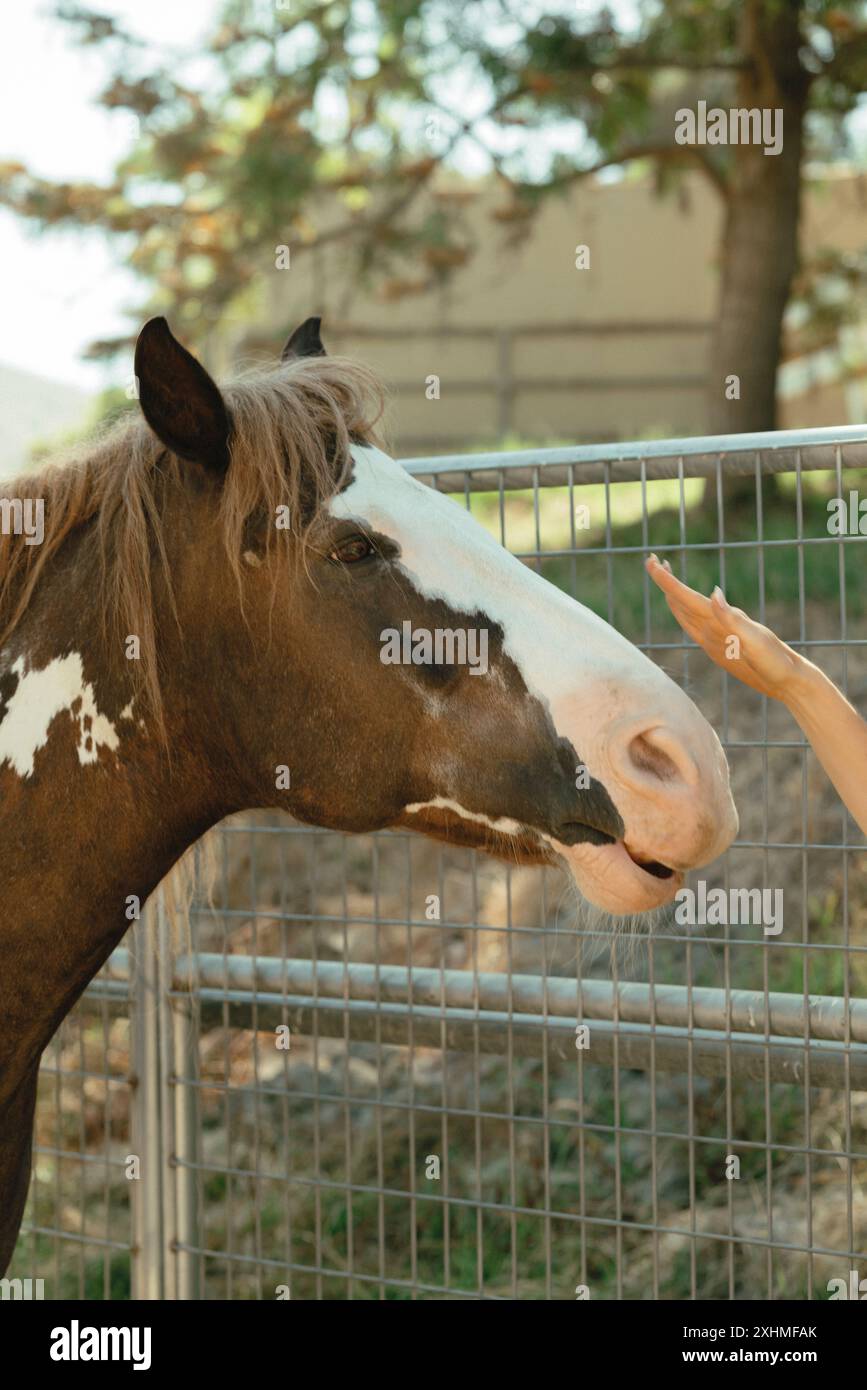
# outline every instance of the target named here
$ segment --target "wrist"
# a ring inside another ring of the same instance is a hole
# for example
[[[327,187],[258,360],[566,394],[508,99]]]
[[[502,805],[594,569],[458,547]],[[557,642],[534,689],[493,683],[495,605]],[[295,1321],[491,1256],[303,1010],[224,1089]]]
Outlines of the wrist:
[[[793,669],[779,697],[801,726],[817,713],[823,689],[829,683],[828,679],[820,669],[802,655],[796,653]]]

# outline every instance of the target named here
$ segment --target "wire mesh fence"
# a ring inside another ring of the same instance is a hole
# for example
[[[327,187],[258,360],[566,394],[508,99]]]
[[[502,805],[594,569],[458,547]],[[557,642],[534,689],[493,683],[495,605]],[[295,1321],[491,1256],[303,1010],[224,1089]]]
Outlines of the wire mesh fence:
[[[46,1296],[256,1298],[827,1298],[829,1280],[867,1276],[867,888],[857,867],[865,845],[788,714],[719,672],[683,637],[644,574],[641,558],[653,549],[698,589],[722,583],[729,597],[810,655],[861,707],[867,694],[867,631],[857,506],[845,531],[829,525],[829,499],[852,499],[867,459],[867,431],[850,429],[418,460],[407,465],[426,482],[454,495],[515,554],[613,623],[684,684],[719,733],[729,757],[742,830],[726,858],[691,878],[693,923],[673,915],[654,935],[613,944],[553,870],[519,868],[402,832],[346,837],[257,812],[225,823],[211,836],[217,864],[209,899],[193,903],[188,939],[177,942],[159,901],[111,961],[46,1055],[37,1119],[34,1186],[13,1274],[46,1278]]]

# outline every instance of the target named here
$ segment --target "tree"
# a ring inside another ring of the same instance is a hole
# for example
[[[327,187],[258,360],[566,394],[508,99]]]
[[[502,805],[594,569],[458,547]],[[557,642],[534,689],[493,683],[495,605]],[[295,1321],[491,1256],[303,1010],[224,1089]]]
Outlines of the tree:
[[[533,8],[516,0],[368,0],[292,0],[291,5],[231,0],[207,46],[213,81],[198,88],[180,79],[174,54],[158,61],[109,17],[85,8],[64,6],[59,13],[82,41],[109,53],[114,75],[100,98],[107,108],[125,110],[139,121],[140,137],[109,187],[46,183],[19,166],[6,167],[0,199],[43,226],[66,222],[102,227],[130,238],[130,260],[153,290],[144,311],[171,309],[189,339],[240,307],[280,241],[295,255],[334,239],[344,241],[359,276],[388,279],[393,294],[425,288],[471,255],[456,218],[431,215],[420,195],[459,147],[482,149],[504,191],[499,218],[511,236],[528,234],[541,200],[602,169],[643,159],[653,168],[663,191],[687,169],[700,169],[724,203],[723,232],[719,249],[719,304],[708,379],[707,428],[714,433],[773,428],[783,317],[799,267],[798,229],[803,166],[809,150],[840,151],[849,115],[867,79],[865,5],[822,0],[675,0],[647,5],[629,23],[598,4],[585,16],[573,2]],[[677,112],[701,100],[711,105],[783,112],[783,149],[771,156],[758,143],[678,143]],[[309,210],[324,193],[341,214],[314,230]],[[94,353],[115,353],[126,340],[95,344]],[[730,400],[723,383],[735,374],[740,390]],[[805,284],[814,283],[809,262],[800,262]]]
[[[843,146],[845,117],[853,110],[867,80],[867,33],[864,4],[832,5],[816,0],[670,0],[651,8],[635,33],[625,34],[603,7],[581,27],[568,18],[550,17],[525,32],[522,42],[505,55],[498,44],[479,44],[479,60],[492,79],[500,119],[519,119],[534,125],[551,116],[574,120],[586,130],[598,153],[592,162],[561,159],[541,187],[546,192],[611,165],[636,159],[651,160],[662,186],[686,166],[698,167],[725,204],[719,255],[719,297],[707,388],[707,429],[714,434],[776,427],[775,378],[780,357],[783,318],[799,265],[798,233],[803,166],[808,149],[808,116],[815,117],[814,144],[823,153]],[[781,111],[783,139],[780,153],[768,156],[760,143],[679,144],[672,109],[695,105],[699,99],[711,107]],[[738,376],[740,389],[730,397],[723,388],[730,377]]]

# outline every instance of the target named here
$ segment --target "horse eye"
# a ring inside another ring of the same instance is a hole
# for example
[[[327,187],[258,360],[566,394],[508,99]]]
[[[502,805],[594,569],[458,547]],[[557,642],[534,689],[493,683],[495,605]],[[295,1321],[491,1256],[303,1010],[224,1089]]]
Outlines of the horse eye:
[[[375,548],[366,537],[358,535],[347,538],[334,548],[329,554],[329,559],[343,564],[351,565],[367,558],[371,555],[376,553]]]

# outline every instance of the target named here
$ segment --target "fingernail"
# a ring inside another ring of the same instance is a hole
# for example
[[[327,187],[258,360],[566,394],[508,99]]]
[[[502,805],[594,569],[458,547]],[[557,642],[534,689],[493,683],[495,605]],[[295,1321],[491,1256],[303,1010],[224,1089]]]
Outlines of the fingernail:
[[[662,562],[664,569],[670,573],[672,573],[670,562],[667,559]]]
[[[712,597],[716,598],[721,605],[728,607],[728,602],[721,588],[718,585],[713,588]]]

